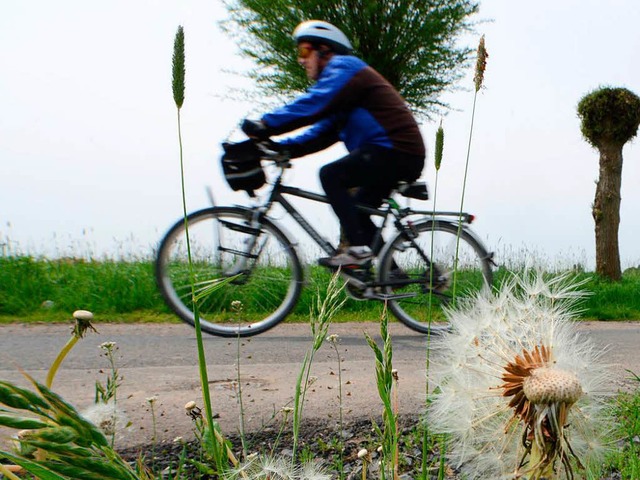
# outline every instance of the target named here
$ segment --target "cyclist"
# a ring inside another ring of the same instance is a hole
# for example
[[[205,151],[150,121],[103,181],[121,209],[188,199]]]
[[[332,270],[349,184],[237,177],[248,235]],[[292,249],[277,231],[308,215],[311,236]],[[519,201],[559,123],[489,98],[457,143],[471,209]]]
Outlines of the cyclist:
[[[352,45],[344,33],[333,25],[323,21],[311,20],[299,24],[292,35],[298,46],[298,61],[304,68],[309,79],[316,82],[305,93],[290,103],[264,116],[258,121],[245,119],[241,128],[250,137],[263,140],[306,126],[311,126],[301,134],[273,144],[275,148],[285,149],[293,159],[325,149],[339,141],[344,143],[348,151],[346,156],[323,166],[320,171],[321,184],[338,219],[350,246],[331,257],[320,259],[320,264],[331,267],[350,266],[355,267],[368,265],[373,256],[372,247],[376,228],[369,216],[355,209],[356,202],[378,207],[400,181],[414,181],[419,177],[424,166],[425,146],[417,123],[404,100],[392,85],[376,71],[360,59],[352,55]],[[355,194],[350,193],[354,187],[358,187]]]

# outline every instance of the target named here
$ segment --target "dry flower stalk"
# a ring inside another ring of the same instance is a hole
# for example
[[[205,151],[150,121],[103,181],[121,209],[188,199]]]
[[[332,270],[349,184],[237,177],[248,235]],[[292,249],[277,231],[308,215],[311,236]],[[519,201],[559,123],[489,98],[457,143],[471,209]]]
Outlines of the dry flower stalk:
[[[484,75],[486,67],[487,59],[489,56],[487,51],[485,47],[485,39],[484,34],[480,39],[477,51],[477,57],[475,73],[474,77],[475,91],[478,92],[482,86],[484,79]]]

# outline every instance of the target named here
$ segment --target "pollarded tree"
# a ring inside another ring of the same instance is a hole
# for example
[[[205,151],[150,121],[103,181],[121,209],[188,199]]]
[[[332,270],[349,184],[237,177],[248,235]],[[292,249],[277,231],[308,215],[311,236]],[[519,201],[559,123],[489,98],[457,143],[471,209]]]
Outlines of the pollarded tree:
[[[336,25],[350,38],[357,55],[376,69],[396,87],[416,113],[426,116],[446,106],[439,98],[442,93],[450,89],[462,75],[473,50],[455,45],[459,36],[473,27],[469,17],[478,12],[478,2],[470,0],[225,0],[231,19],[225,23],[226,28],[237,40],[243,53],[255,61],[258,66],[252,75],[267,94],[282,94],[290,96],[304,90],[309,85],[306,76],[298,63],[290,34],[302,20],[321,19]]]
[[[623,146],[636,135],[640,121],[640,98],[627,89],[606,87],[595,90],[583,97],[578,105],[578,114],[582,121],[581,130],[587,141],[600,152],[599,178],[597,184],[595,198],[592,208],[592,213],[595,223],[596,255],[596,272],[600,275],[615,281],[621,280],[621,271],[618,238],[618,233],[620,220],[621,186],[623,158],[622,153]]]

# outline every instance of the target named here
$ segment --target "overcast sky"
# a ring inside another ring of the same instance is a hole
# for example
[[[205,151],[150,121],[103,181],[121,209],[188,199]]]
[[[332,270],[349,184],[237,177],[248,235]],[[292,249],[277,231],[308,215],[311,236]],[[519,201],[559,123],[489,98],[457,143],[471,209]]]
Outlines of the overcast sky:
[[[243,194],[231,192],[219,175],[220,141],[240,137],[235,127],[246,116],[258,117],[266,107],[228,98],[231,87],[251,87],[250,81],[226,71],[247,68],[235,45],[217,26],[227,14],[220,1],[111,0],[107,2],[16,0],[4,2],[0,19],[0,243],[7,250],[54,255],[90,255],[149,254],[165,231],[182,213],[175,104],[171,92],[171,54],[177,25],[185,26],[187,73],[186,99],[182,112],[188,210],[208,206],[205,186],[212,186],[217,203],[247,203]],[[583,95],[602,85],[625,87],[640,95],[640,4],[635,0],[541,0],[536,2],[481,0],[478,20],[490,20],[464,41],[474,48],[483,33],[489,55],[484,88],[478,96],[464,208],[478,216],[474,229],[500,260],[520,261],[529,255],[552,264],[594,264],[594,232],[590,209],[598,173],[598,154],[581,137],[575,106]],[[455,108],[444,118],[445,154],[438,181],[437,209],[458,209],[469,136],[473,98],[471,69],[460,91],[443,98]],[[620,245],[623,267],[640,264],[640,148],[636,139],[624,148]],[[318,166],[344,152],[339,146],[324,154],[298,160],[289,177],[292,184],[319,190]],[[432,155],[438,118],[422,125],[429,152],[429,165],[422,176],[434,190],[435,174]],[[335,233],[336,221],[329,210],[313,211],[316,223]]]

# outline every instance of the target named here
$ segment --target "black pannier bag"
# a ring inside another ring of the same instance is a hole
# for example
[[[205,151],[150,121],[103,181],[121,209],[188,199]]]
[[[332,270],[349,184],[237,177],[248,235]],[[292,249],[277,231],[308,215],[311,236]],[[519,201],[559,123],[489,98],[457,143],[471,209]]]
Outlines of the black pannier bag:
[[[253,197],[253,190],[260,188],[266,183],[266,178],[260,162],[262,153],[252,140],[236,143],[223,143],[222,145],[225,152],[222,157],[222,167],[225,178],[231,188],[235,191],[243,190]]]

